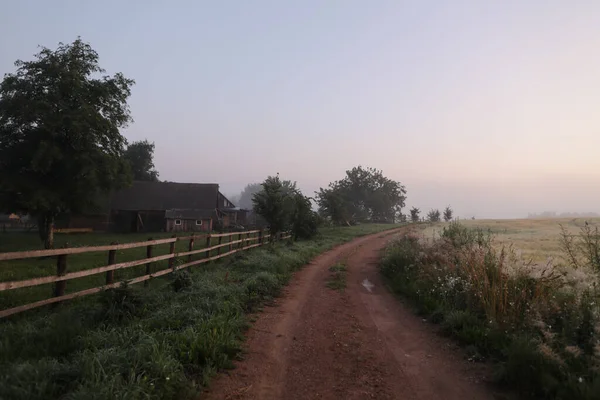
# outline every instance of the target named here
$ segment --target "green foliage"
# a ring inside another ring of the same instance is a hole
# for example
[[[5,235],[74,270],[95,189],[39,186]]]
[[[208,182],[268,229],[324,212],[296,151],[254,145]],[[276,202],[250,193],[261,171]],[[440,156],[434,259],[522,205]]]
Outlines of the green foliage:
[[[172,278],[171,286],[173,287],[174,291],[178,292],[186,290],[193,286],[193,280],[188,270],[179,270],[172,273]]]
[[[291,230],[295,238],[307,239],[312,237],[317,234],[319,219],[313,210],[310,198],[304,196],[296,186],[295,182],[287,181],[282,181],[277,174],[275,177],[269,176],[262,185],[262,189],[253,195],[254,211],[265,219],[269,225],[271,235],[288,230]]]
[[[252,183],[247,185],[242,191],[236,204],[239,207],[245,209],[249,209],[249,210],[253,209],[253,196],[262,190],[262,185],[259,183]]]
[[[284,231],[290,228],[295,205],[294,195],[298,192],[295,182],[287,181],[282,181],[277,174],[275,177],[270,176],[261,184],[263,189],[253,195],[254,211],[265,219],[268,223],[271,235]]]
[[[600,361],[598,352],[600,313],[600,294],[595,287],[579,290],[571,286],[559,275],[546,271],[540,275],[532,276],[511,261],[510,249],[496,250],[489,232],[468,229],[457,222],[451,222],[434,242],[421,242],[417,236],[406,235],[389,247],[381,264],[381,271],[395,291],[402,294],[414,303],[418,311],[441,325],[443,331],[465,345],[471,360],[491,359],[496,362],[498,382],[506,384],[527,397],[566,399],[595,399],[600,385]],[[580,250],[585,252],[588,247],[584,246]]]
[[[371,168],[365,168],[358,166],[346,172],[344,179],[330,183],[329,187],[325,189],[321,188],[316,194],[316,200],[321,214],[331,219],[337,225],[350,225],[352,221],[365,222],[395,222],[404,204],[406,191],[404,186],[399,182],[391,180],[383,175],[382,171]]]
[[[492,241],[492,236],[491,231],[487,230],[487,231],[480,228],[468,228],[457,221],[453,221],[443,228],[440,236],[450,242],[455,248],[462,248],[474,246],[478,246],[484,248],[489,248]]]
[[[581,229],[579,235],[573,235],[569,233],[565,227],[561,225],[561,243],[567,263],[573,268],[587,268],[593,271],[600,277],[600,232],[598,227],[592,226],[586,221],[585,224]]]
[[[441,220],[441,215],[439,210],[437,209],[433,210],[433,209],[429,211],[427,215],[427,220],[430,222],[440,222]]]
[[[40,233],[45,239],[46,248],[52,246],[51,225],[54,218],[60,212],[81,211],[95,207],[98,195],[128,184],[130,180],[129,166],[123,157],[126,141],[119,130],[132,121],[127,103],[133,81],[118,73],[113,76],[98,76],[105,72],[98,64],[98,54],[87,44],[78,39],[70,44],[59,43],[57,50],[42,48],[33,61],[16,61],[16,73],[6,74],[0,85],[0,192],[0,209],[12,212],[23,212],[36,216],[39,220]]]
[[[134,180],[157,182],[159,174],[155,169],[153,158],[155,145],[145,140],[143,141],[137,141],[129,144],[124,154],[125,159],[128,161],[133,175]]]
[[[447,206],[444,210],[443,215],[444,221],[447,222],[451,221],[453,217],[453,211],[450,206]]]
[[[125,283],[116,288],[107,290],[100,294],[99,299],[102,306],[100,313],[100,319],[117,323],[130,320],[142,314],[144,310],[144,304],[138,293],[133,290]]]
[[[415,223],[420,221],[420,215],[419,217],[420,211],[420,209],[415,207],[412,207],[410,210],[410,214],[411,222]]]
[[[317,214],[312,209],[311,199],[298,192],[293,195],[294,204],[293,213],[291,219],[291,223],[292,233],[295,239],[309,239],[315,236],[318,232],[318,228],[320,220]]]

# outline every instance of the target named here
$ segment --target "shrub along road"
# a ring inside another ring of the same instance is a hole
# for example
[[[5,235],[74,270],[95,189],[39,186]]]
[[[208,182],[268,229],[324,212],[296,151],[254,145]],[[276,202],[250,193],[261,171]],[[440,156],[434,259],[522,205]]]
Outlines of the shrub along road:
[[[448,341],[434,333],[431,327],[407,309],[384,287],[377,268],[380,251],[400,229],[357,239],[320,255],[296,275],[281,297],[264,309],[248,333],[245,359],[237,363],[235,369],[216,378],[205,396],[210,399],[463,399],[493,399],[492,392],[486,383],[489,370],[481,365],[468,363],[461,352]],[[345,277],[346,285],[339,283]]]

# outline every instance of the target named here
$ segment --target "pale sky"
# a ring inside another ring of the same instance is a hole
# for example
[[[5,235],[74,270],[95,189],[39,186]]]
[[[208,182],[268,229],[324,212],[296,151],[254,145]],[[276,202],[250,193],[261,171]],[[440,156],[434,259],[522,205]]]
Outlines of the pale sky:
[[[99,52],[101,65],[110,73],[121,72],[137,81],[130,103],[135,122],[123,133],[131,141],[147,138],[156,144],[155,163],[162,179],[181,182],[217,182],[225,194],[236,194],[246,183],[261,181],[268,175],[279,172],[284,179],[296,180],[307,195],[343,176],[345,170],[360,164],[382,169],[386,175],[407,185],[409,205],[425,210],[452,205],[458,215],[495,218],[524,217],[529,211],[600,211],[600,0],[469,1],[332,0],[172,1],[0,0],[0,73],[13,72],[15,59],[30,59],[40,44],[54,49],[59,41],[71,42],[79,35]]]

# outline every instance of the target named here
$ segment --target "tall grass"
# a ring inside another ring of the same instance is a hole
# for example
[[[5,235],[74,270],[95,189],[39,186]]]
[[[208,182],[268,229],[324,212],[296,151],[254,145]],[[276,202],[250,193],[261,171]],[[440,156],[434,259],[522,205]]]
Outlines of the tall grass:
[[[148,289],[139,285],[123,287],[61,305],[57,310],[46,309],[19,315],[0,321],[0,399],[197,399],[200,390],[218,370],[232,367],[234,360],[240,357],[244,331],[249,325],[248,314],[254,312],[265,302],[277,295],[296,270],[322,251],[355,237],[392,228],[388,225],[367,225],[358,227],[327,229],[316,239],[292,244],[280,244],[253,250],[197,268],[170,275],[168,279],[156,280]]]
[[[425,242],[413,233],[403,237],[389,247],[380,268],[395,290],[412,300],[417,310],[442,326],[442,330],[466,345],[473,360],[486,359],[494,361],[497,367],[496,380],[514,388],[527,397],[562,399],[600,399],[600,354],[599,307],[600,293],[594,286],[584,290],[571,286],[561,273],[554,269],[535,271],[522,264],[511,247],[497,248],[490,233],[479,229],[469,229],[455,221],[442,231],[439,238]]]

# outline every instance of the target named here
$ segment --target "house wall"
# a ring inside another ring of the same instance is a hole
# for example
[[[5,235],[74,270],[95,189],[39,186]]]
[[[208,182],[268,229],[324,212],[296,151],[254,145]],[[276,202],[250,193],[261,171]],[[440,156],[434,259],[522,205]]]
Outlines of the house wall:
[[[164,232],[166,227],[165,220],[165,215],[164,211],[145,211],[113,210],[110,215],[109,231],[125,233],[130,232]]]
[[[212,219],[202,219],[202,225],[196,225],[196,220],[182,219],[180,225],[175,224],[176,219],[166,219],[166,226],[167,232],[210,232],[212,229]]]

